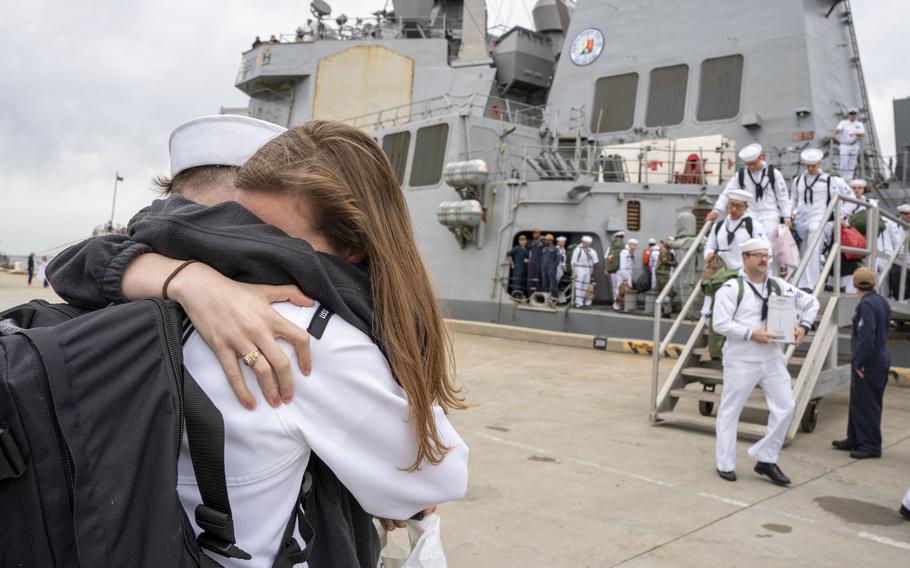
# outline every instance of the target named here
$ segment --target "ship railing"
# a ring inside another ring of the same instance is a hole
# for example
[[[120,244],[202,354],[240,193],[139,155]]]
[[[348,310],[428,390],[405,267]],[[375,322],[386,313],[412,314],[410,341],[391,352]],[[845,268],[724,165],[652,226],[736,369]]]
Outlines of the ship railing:
[[[340,121],[359,128],[378,130],[401,125],[420,120],[459,113],[469,113],[474,116],[478,116],[524,126],[539,127],[545,122],[545,106],[535,106],[497,97],[475,94],[462,96],[446,95],[400,105],[345,119]]]

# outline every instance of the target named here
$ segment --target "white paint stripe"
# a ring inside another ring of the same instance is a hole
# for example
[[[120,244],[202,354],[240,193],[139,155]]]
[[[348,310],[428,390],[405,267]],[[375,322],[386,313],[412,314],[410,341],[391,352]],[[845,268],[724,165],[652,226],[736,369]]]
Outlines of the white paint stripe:
[[[723,497],[718,495],[707,493],[699,493],[699,497],[700,496],[743,508],[751,506],[746,502],[739,501],[732,499]]]
[[[879,543],[888,545],[907,550],[910,550],[910,543],[894,540],[890,538],[862,532],[856,534],[861,538],[862,538],[874,541]]]

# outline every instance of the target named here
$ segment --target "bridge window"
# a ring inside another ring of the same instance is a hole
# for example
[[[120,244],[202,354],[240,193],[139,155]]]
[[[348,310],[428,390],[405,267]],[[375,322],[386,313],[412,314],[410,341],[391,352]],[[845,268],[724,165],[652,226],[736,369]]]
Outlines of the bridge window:
[[[418,129],[416,137],[414,157],[412,163],[410,178],[410,186],[418,186],[435,185],[440,181],[446,153],[446,147],[448,132],[448,124],[443,123],[437,125],[425,127]]]
[[[404,177],[408,154],[411,134],[408,130],[386,135],[382,141],[382,147],[390,163],[399,185],[404,184]]]
[[[591,116],[591,130],[596,133],[629,130],[633,125],[638,78],[638,73],[630,73],[601,78],[596,81],[592,115]]]
[[[641,227],[641,202],[633,200],[627,203],[627,219],[626,228],[630,231],[640,231]]]
[[[648,127],[666,126],[679,124],[683,122],[688,74],[688,66],[684,64],[653,69],[650,75],[650,81],[648,101],[645,123]]]
[[[732,55],[718,58],[707,59],[702,62],[701,70],[697,117],[698,121],[705,121],[727,119],[733,118],[739,114],[742,87],[743,55]]]

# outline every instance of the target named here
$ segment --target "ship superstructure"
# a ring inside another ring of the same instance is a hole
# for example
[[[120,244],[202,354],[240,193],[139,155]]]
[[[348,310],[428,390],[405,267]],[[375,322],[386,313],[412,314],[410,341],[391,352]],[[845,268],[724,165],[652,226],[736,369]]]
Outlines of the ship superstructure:
[[[512,297],[505,255],[519,237],[537,227],[575,242],[590,234],[601,253],[617,229],[641,240],[695,234],[717,194],[738,170],[736,150],[753,141],[764,145],[769,162],[788,176],[797,174],[799,152],[809,146],[825,149],[828,169],[837,158],[837,148],[828,139],[849,106],[857,106],[869,132],[856,174],[871,179],[887,205],[896,191],[880,158],[865,91],[848,2],[825,0],[773,0],[757,5],[712,0],[665,2],[642,0],[621,2],[540,0],[532,11],[536,30],[515,27],[502,33],[488,33],[483,0],[405,0],[392,2],[395,12],[377,12],[372,19],[329,21],[330,7],[315,1],[314,39],[261,45],[245,53],[236,84],[252,98],[246,113],[290,127],[313,118],[343,120],[371,132],[385,150],[407,197],[419,243],[439,294],[451,317],[607,335],[648,336],[650,321],[603,310],[579,311],[537,298]],[[610,293],[606,277],[597,270],[595,304],[605,306]],[[693,211],[698,226],[677,228],[679,215]]]

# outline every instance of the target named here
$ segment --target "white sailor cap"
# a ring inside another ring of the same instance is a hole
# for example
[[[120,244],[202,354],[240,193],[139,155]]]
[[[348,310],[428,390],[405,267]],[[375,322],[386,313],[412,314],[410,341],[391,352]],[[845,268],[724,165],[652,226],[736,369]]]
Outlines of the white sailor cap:
[[[902,204],[897,207],[897,211],[900,213],[910,212],[910,204]]]
[[[858,113],[858,109],[855,107],[850,107],[847,112],[849,113],[847,114],[856,114]]]
[[[748,191],[736,189],[732,189],[727,192],[728,199],[737,201],[746,202],[750,201],[752,199],[752,195]]]
[[[287,130],[283,127],[269,122],[238,115],[213,115],[193,119],[178,126],[171,134],[169,144],[171,171],[172,177],[190,168],[201,166],[242,166],[260,147]]]
[[[854,179],[849,182],[850,187],[861,187],[865,188],[867,186],[867,182],[865,180],[861,179]]]
[[[765,249],[771,251],[771,244],[768,240],[760,238],[753,238],[741,244],[739,248],[742,253]]]
[[[556,239],[557,242],[563,242],[567,241],[567,237],[565,236],[558,236]]]
[[[814,148],[808,148],[801,153],[800,157],[803,163],[808,164],[817,164],[821,162],[824,155],[822,150]]]
[[[637,239],[633,238],[632,238],[627,241],[628,244],[638,244],[639,242]]]
[[[746,162],[752,162],[758,159],[761,155],[763,150],[761,146],[757,143],[753,143],[746,146],[741,149],[739,153],[739,158]]]
[[[625,232],[621,230],[620,231],[616,231],[613,236],[615,238],[624,238],[625,236]]]
[[[593,238],[590,236],[586,235],[581,238],[581,242],[583,243],[590,244],[593,242]]]
[[[648,244],[653,245],[657,243],[656,239],[652,238],[649,238],[648,240]]]

